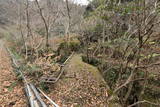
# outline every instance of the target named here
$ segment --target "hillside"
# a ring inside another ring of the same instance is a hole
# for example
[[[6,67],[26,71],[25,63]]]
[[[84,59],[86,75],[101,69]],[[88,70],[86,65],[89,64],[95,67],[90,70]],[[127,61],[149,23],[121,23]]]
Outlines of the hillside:
[[[157,0],[147,1],[149,0],[92,0],[86,5],[78,4],[74,1],[66,0],[14,0],[0,0],[0,107],[85,107],[160,107],[160,51],[160,33],[159,29],[160,25],[160,2]]]

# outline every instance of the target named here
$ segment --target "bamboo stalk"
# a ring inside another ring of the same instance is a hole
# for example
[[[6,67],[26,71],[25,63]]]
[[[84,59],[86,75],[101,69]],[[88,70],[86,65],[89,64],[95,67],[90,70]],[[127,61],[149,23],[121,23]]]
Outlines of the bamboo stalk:
[[[33,84],[29,83],[31,84],[29,84],[34,93],[36,97],[39,101],[42,106],[43,107],[47,107],[47,106],[43,101],[40,95],[39,94],[39,93]]]
[[[40,107],[37,101],[37,100],[32,101],[34,102],[34,107]]]
[[[30,103],[30,101],[28,91],[27,87],[24,88],[26,96],[29,102],[28,102],[30,106],[31,101]]]
[[[26,85],[27,89],[26,89],[28,93],[28,97],[30,104],[31,107],[35,107],[34,104],[34,98],[33,93],[32,93],[30,88],[28,84]]]

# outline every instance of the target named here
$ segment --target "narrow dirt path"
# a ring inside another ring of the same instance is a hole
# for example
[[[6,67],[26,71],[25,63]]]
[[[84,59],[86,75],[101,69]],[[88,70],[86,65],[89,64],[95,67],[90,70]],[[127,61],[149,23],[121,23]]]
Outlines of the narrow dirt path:
[[[23,90],[23,85],[19,82],[18,81],[15,76],[13,72],[11,71],[13,70],[11,64],[10,58],[4,46],[4,41],[2,40],[0,40],[0,107],[26,107],[25,96]]]

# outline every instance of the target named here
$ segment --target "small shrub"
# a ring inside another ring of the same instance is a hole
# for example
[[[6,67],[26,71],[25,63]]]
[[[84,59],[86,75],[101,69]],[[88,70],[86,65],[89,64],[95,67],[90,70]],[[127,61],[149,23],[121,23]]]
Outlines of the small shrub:
[[[60,59],[61,60],[59,60],[56,62],[63,63],[66,61],[70,54],[68,53],[64,54],[63,54]]]
[[[47,92],[49,91],[49,88],[47,84],[43,82],[42,81],[39,85],[39,87],[43,90]]]
[[[107,82],[111,89],[112,88],[113,88],[118,78],[118,75],[119,73],[116,68],[112,68],[110,69],[104,74],[104,78]]]
[[[12,82],[12,84],[8,87],[7,87],[9,91],[13,91],[14,88],[17,84],[17,82]]]
[[[62,50],[73,51],[78,51],[80,48],[80,42],[77,40],[72,40],[68,42],[65,41],[61,43],[58,50]]]
[[[90,64],[94,66],[97,66],[101,64],[99,60],[95,58],[91,57],[88,58],[87,56],[82,56],[82,60],[85,62]]]

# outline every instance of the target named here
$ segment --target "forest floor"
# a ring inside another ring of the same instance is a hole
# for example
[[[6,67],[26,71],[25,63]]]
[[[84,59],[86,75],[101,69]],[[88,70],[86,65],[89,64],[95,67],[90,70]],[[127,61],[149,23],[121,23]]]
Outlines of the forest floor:
[[[97,68],[82,61],[81,55],[77,54],[74,54],[68,63],[65,67],[64,75],[63,76],[57,83],[53,85],[52,83],[50,86],[50,92],[48,95],[50,98],[55,100],[55,102],[57,102],[60,107],[103,107],[107,104],[105,102],[108,95],[107,93],[107,89],[108,89],[105,84],[106,84]]]
[[[107,93],[107,87],[105,87],[105,83],[100,74],[99,73],[98,69],[94,67],[83,62],[80,56],[82,55],[74,55],[66,66],[64,75],[63,76],[56,84],[50,84],[50,93],[48,93],[48,96],[56,102],[59,106],[68,107],[73,106],[77,106],[79,105],[85,107],[90,107],[91,105],[98,106],[96,105],[101,105],[101,106],[105,105],[105,100],[107,96],[106,91]],[[26,99],[25,94],[23,90],[23,83],[19,81],[18,80],[14,72],[10,58],[10,57],[5,47],[5,41],[2,39],[0,39],[0,107],[27,107]]]
[[[10,58],[5,48],[4,40],[0,40],[0,107],[24,107],[26,106],[25,95],[23,91],[23,84],[17,80],[12,68]]]

